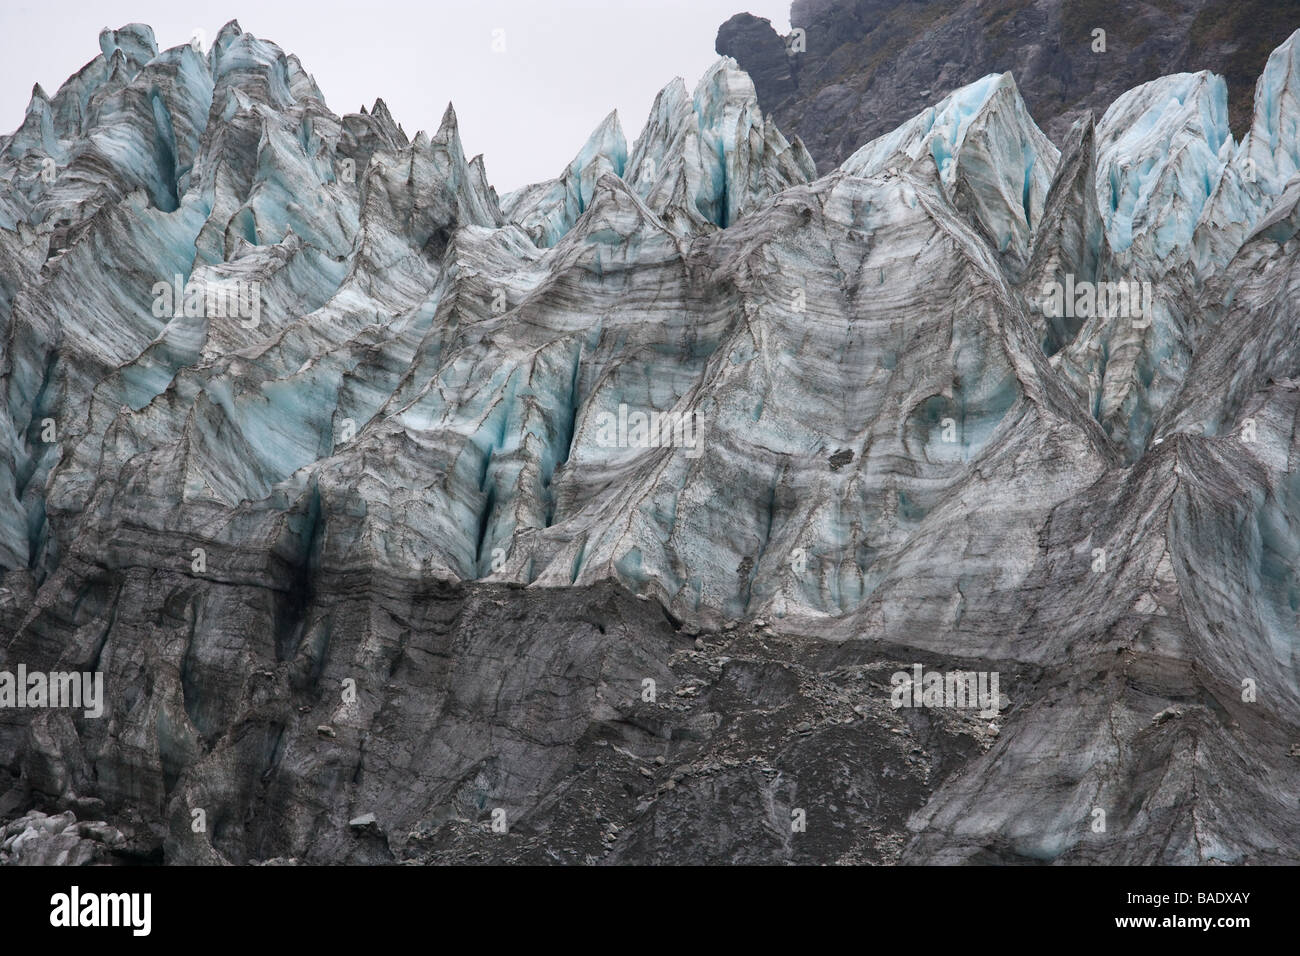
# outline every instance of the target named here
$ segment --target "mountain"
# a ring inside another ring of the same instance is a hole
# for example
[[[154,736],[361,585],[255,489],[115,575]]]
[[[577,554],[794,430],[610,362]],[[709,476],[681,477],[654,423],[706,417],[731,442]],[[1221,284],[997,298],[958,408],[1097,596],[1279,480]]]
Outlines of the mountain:
[[[498,197],[482,157],[465,158],[451,107],[436,132],[408,137],[384,106],[337,117],[296,58],[230,23],[205,53],[186,45],[161,52],[142,24],[102,33],[99,55],[52,96],[36,88],[23,125],[0,143],[0,854],[8,862],[959,862],[1266,863],[1299,861],[1300,624],[1300,309],[1293,288],[1300,263],[1300,31],[1276,48],[1259,76],[1247,135],[1232,134],[1227,83],[1209,72],[1170,75],[1133,88],[1054,143],[1038,126],[1014,76],[994,73],[947,93],[819,178],[805,146],[766,117],[749,76],[724,57],[690,90],[678,79],[663,88],[632,145],[610,115],[554,179]],[[79,707],[52,696],[63,675],[88,675]]]
[[[794,0],[790,14],[793,33],[781,37],[767,19],[739,12],[720,27],[715,44],[718,54],[733,57],[753,78],[761,107],[788,133],[800,136],[824,174],[835,168],[861,145],[892,130],[937,99],[990,73],[1013,72],[1035,122],[1059,146],[1072,125],[1088,113],[1099,115],[1126,90],[1168,74],[1208,69],[1226,78],[1231,128],[1240,136],[1250,127],[1255,81],[1270,53],[1300,24],[1291,0],[1244,0],[1230,4],[1209,0],[806,0]]]

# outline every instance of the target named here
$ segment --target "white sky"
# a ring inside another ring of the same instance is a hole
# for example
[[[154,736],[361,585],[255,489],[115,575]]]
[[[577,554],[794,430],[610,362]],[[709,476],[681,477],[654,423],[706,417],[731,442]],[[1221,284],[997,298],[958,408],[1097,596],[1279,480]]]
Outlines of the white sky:
[[[448,100],[454,103],[467,156],[483,152],[489,178],[499,193],[558,174],[609,110],[617,107],[629,145],[641,129],[657,91],[675,76],[682,76],[690,89],[717,56],[713,48],[718,26],[733,14],[745,10],[772,20],[779,32],[789,32],[789,0],[466,0],[454,3],[443,0],[261,0],[257,3],[162,0],[0,0],[0,129],[5,135],[18,127],[35,81],[52,96],[62,82],[97,54],[99,29],[138,21],[152,25],[161,50],[188,41],[196,27],[205,30],[207,44],[225,22],[237,18],[242,28],[295,54],[315,78],[331,109],[340,116],[382,97],[409,136],[421,128],[434,132]],[[492,52],[493,30],[504,29],[506,53]]]

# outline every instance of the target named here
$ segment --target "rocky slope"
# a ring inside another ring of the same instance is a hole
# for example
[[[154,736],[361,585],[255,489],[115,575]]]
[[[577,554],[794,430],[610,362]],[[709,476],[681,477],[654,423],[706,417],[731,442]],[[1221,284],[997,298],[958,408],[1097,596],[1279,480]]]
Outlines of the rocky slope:
[[[689,92],[679,79],[664,87],[632,146],[610,116],[556,178],[499,198],[481,158],[465,159],[450,107],[438,131],[408,138],[384,108],[336,117],[296,58],[228,24],[208,50],[157,50],[146,26],[104,32],[99,56],[51,97],[37,88],[22,127],[0,144],[0,681],[6,671],[101,673],[103,709],[0,706],[0,862],[1027,862],[1255,863],[1300,861],[1300,576],[1299,431],[1300,32],[1276,49],[1259,78],[1247,136],[1231,134],[1226,83],[1211,73],[1171,75],[1128,91],[1055,144],[1037,127],[1013,77],[995,73],[954,91],[818,178],[809,153],[762,114],[750,78],[724,58]],[[999,681],[985,702],[911,700],[916,669]]]
[[[1100,115],[1122,92],[1163,75],[1207,69],[1226,77],[1232,129],[1241,135],[1250,127],[1255,81],[1270,52],[1300,25],[1300,14],[1292,0],[1243,0],[1229,4],[1213,0],[794,0],[789,21],[802,35],[780,36],[767,19],[740,12],[720,27],[715,43],[718,54],[733,57],[753,78],[761,106],[786,133],[801,137],[823,173],[833,170],[863,143],[892,130],[941,97],[990,73],[1013,72],[1036,123],[1059,145],[1072,125],[1086,114]]]

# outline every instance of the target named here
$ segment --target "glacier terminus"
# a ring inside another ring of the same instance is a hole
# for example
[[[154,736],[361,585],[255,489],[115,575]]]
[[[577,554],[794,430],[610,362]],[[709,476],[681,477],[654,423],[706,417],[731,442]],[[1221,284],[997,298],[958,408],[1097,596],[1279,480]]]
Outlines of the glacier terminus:
[[[1206,70],[1137,85],[1054,143],[1033,119],[1010,72],[949,90],[826,173],[760,109],[751,78],[724,56],[694,85],[667,83],[631,143],[612,112],[553,179],[498,196],[483,156],[466,157],[450,105],[437,130],[409,136],[383,104],[337,116],[297,57],[229,22],[210,43],[160,50],[147,25],[103,31],[97,55],[52,95],[36,86],[19,129],[0,140],[0,673],[101,675],[102,707],[0,706],[0,862],[1066,863],[1253,864],[1300,863],[1300,31],[1274,50],[1256,84],[1250,129],[1232,133],[1225,80]]]

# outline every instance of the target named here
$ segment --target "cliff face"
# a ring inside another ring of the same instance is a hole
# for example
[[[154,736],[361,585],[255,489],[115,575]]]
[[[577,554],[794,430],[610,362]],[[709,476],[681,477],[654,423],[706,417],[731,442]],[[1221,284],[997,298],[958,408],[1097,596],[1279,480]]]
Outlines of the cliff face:
[[[1163,75],[1208,69],[1227,79],[1231,127],[1240,137],[1249,125],[1255,80],[1272,50],[1300,24],[1300,10],[1291,0],[1251,0],[1230,4],[1209,0],[816,0],[794,0],[791,24],[805,33],[803,45],[778,34],[767,20],[741,12],[720,26],[715,46],[720,55],[733,57],[753,77],[760,103],[787,135],[798,134],[823,172],[833,169],[861,145],[890,130],[952,91],[989,73],[1012,71],[1035,121],[1057,144],[1085,111],[1099,115],[1125,90]],[[1105,30],[1105,52],[1094,52],[1095,29]]]
[[[385,108],[336,116],[296,57],[230,23],[207,50],[159,49],[141,24],[101,34],[101,53],[51,97],[37,87],[22,125],[0,145],[0,862],[961,862],[1264,863],[1300,861],[1300,479],[1300,30],[1275,50],[1259,76],[1247,135],[1232,136],[1226,83],[1209,72],[1170,75],[1128,90],[1054,144],[1035,123],[1012,74],[988,74],[948,93],[818,178],[809,153],[762,114],[751,79],[725,57],[692,90],[673,79],[630,146],[611,115],[553,178],[498,198],[481,158],[466,159],[452,109],[434,133],[407,137]],[[59,688],[102,688],[79,707]]]

